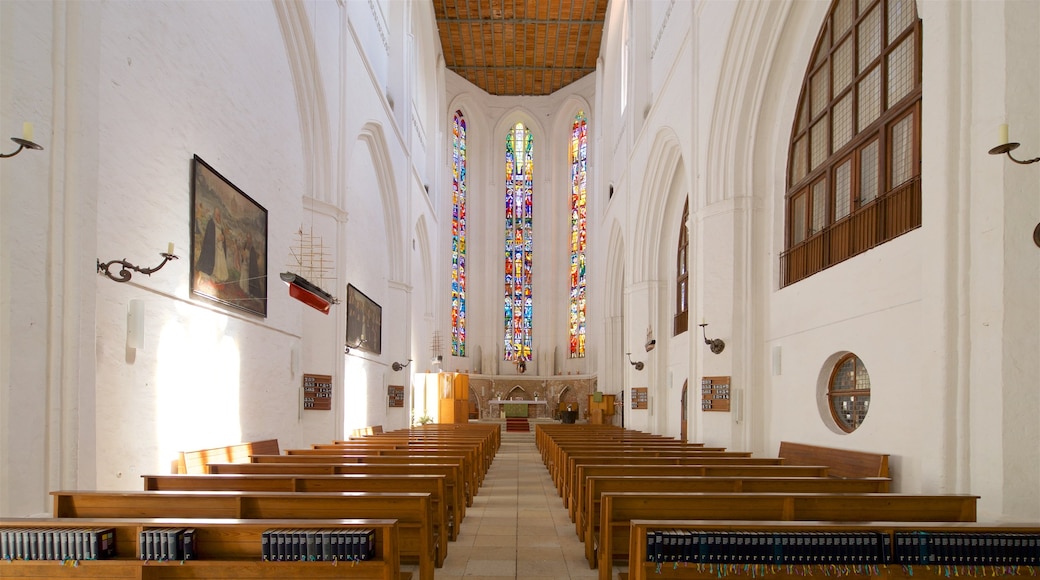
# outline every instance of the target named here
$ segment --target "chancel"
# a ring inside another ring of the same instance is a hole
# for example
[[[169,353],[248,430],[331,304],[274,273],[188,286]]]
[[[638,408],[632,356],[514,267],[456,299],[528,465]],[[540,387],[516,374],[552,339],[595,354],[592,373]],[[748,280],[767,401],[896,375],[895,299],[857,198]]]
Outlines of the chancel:
[[[529,0],[330,0],[250,2],[91,2],[1,1],[0,100],[0,385],[0,530],[40,525],[91,496],[116,520],[120,492],[149,507],[183,454],[199,459],[200,493],[238,495],[215,519],[248,520],[277,493],[326,495],[294,500],[293,524],[209,523],[196,528],[202,562],[139,560],[140,521],[116,524],[115,563],[72,558],[79,566],[55,567],[0,553],[0,575],[170,575],[430,577],[648,577],[657,574],[707,579],[710,572],[646,560],[631,565],[633,539],[693,525],[653,526],[665,516],[712,523],[708,531],[746,533],[725,516],[741,513],[772,534],[862,532],[880,540],[973,530],[990,535],[1040,522],[1040,292],[1040,122],[1040,2],[1021,0]],[[263,561],[260,543],[268,530],[321,529],[374,529],[372,562]],[[308,521],[308,515],[343,507],[345,493],[421,494],[425,499],[369,499],[362,524]],[[942,570],[942,575],[1026,575],[1040,568],[986,567]],[[886,512],[868,496],[837,506],[836,494],[898,495]],[[196,519],[195,503],[181,497],[169,517]],[[909,577],[909,568],[881,562],[877,575]],[[847,574],[812,563],[792,575]],[[320,252],[299,253],[301,233],[322,243]],[[166,542],[183,556],[185,524]],[[748,567],[746,577],[789,572]],[[50,527],[93,528],[59,520]]]

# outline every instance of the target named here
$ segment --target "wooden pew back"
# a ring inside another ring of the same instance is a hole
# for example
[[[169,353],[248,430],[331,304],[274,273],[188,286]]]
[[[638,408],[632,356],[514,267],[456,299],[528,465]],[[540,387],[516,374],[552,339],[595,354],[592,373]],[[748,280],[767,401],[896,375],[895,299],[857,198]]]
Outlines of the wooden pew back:
[[[248,462],[251,454],[279,454],[279,447],[277,439],[259,441],[242,443],[221,447],[191,451],[180,452],[173,464],[172,473],[189,473],[198,474],[205,473],[205,465],[211,462],[234,463]]]
[[[54,516],[72,518],[139,517],[266,519],[337,519],[347,517],[398,520],[401,557],[419,562],[420,580],[432,580],[438,552],[436,544],[441,538],[435,538],[430,494],[421,493],[380,493],[358,492],[321,493],[270,492],[154,492],[54,491]]]
[[[611,580],[613,560],[617,557],[628,558],[631,521],[638,519],[757,520],[880,521],[946,522],[973,522],[976,518],[977,496],[961,495],[848,494],[808,493],[791,494],[777,493],[638,493],[616,492],[602,494],[600,508],[600,532],[596,548],[600,580]]]
[[[883,454],[817,446],[783,441],[780,445],[779,457],[783,459],[785,464],[798,465],[828,465],[830,469],[830,476],[848,478],[875,477],[891,477],[889,471],[889,454]]]

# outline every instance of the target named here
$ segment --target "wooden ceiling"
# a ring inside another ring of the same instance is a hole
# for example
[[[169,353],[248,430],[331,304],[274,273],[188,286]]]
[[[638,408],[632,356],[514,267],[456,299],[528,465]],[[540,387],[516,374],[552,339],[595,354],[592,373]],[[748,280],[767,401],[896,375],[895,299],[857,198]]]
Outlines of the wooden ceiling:
[[[434,5],[441,45],[448,68],[492,95],[547,95],[595,71],[606,13],[608,0],[431,0]]]

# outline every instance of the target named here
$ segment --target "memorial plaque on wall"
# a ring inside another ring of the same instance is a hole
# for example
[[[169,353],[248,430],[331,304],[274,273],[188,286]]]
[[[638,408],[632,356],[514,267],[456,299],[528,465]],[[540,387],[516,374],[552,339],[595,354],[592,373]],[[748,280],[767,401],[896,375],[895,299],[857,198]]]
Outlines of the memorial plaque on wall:
[[[404,408],[404,385],[388,385],[388,407],[395,408]]]
[[[730,412],[730,387],[731,377],[727,376],[702,377],[702,411],[723,412]]]
[[[635,387],[631,389],[632,405],[631,409],[641,409],[643,410],[648,409],[648,388],[644,387]]]
[[[331,410],[332,377],[329,375],[303,374],[304,406],[304,410]]]

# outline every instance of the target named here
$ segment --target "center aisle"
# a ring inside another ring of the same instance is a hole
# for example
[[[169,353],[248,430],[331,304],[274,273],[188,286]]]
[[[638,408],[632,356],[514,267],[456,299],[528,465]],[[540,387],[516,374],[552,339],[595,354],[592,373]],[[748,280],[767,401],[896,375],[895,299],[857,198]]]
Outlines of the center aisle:
[[[584,549],[535,446],[533,433],[507,432],[503,430],[500,448],[471,507],[467,509],[458,540],[449,544],[445,566],[435,571],[436,580],[467,579],[534,579],[595,578],[598,570],[590,569],[584,557]],[[411,566],[402,566],[406,570],[412,570]]]

